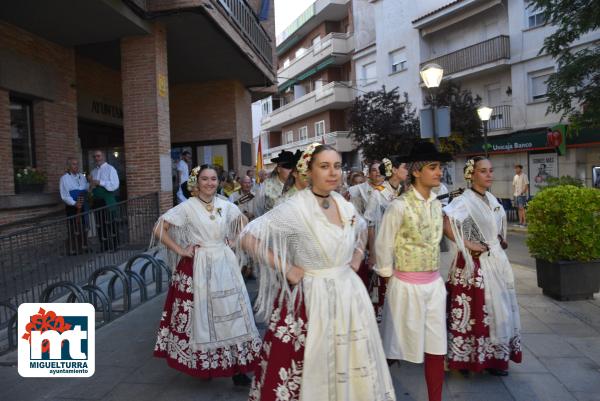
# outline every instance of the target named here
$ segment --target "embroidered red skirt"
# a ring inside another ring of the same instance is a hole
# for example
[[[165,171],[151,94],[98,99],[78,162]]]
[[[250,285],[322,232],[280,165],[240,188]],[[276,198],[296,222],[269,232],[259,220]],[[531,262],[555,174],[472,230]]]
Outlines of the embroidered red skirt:
[[[365,285],[372,301],[376,317],[378,323],[380,323],[382,318],[383,308],[385,298],[386,286],[385,280],[377,275],[374,271],[369,269],[366,257],[361,264],[357,273]]]
[[[250,341],[206,352],[195,351],[191,349],[190,344],[192,311],[193,307],[193,260],[189,258],[182,258],[173,274],[159,326],[157,340],[154,350],[154,356],[166,359],[169,366],[190,375],[203,378],[224,377],[230,377],[236,374],[250,372],[256,369],[261,350],[261,340]]]
[[[481,273],[479,260],[474,258],[475,266],[473,277],[468,283],[463,277],[464,258],[459,254],[456,267],[446,286],[448,294],[447,308],[448,340],[448,365],[450,369],[481,371],[485,369],[491,369],[508,370],[509,360],[520,364],[522,359],[521,338],[517,335],[507,344],[493,344],[491,340],[488,322],[489,318],[486,310],[483,277]]]
[[[286,304],[280,305],[276,301],[263,342],[259,363],[255,373],[248,401],[299,401],[302,374],[305,344],[308,323],[304,303],[297,300],[295,310],[289,310]]]

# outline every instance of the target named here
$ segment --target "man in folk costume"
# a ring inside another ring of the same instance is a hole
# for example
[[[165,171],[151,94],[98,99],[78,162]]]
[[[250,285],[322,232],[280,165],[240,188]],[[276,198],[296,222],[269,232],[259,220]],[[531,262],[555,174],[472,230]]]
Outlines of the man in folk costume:
[[[376,254],[376,272],[383,277],[392,277],[388,282],[381,330],[384,349],[388,360],[404,360],[415,363],[425,363],[425,375],[430,401],[441,401],[444,376],[444,357],[447,351],[446,322],[446,291],[444,282],[439,273],[440,252],[439,248],[443,228],[442,205],[431,190],[440,184],[442,174],[441,163],[452,159],[449,154],[439,152],[431,142],[419,141],[413,147],[407,157],[403,158],[408,166],[412,187],[389,205],[385,213],[375,242]]]
[[[75,216],[88,211],[89,207],[87,201],[87,190],[89,185],[85,176],[79,172],[79,162],[76,158],[68,157],[66,166],[68,171],[60,178],[60,194],[62,199],[65,203],[66,213],[67,217],[71,216]],[[87,231],[86,222],[87,216],[80,216],[68,220],[68,227],[69,237],[67,240],[67,252],[71,255],[84,251],[87,247]]]
[[[255,193],[252,190],[252,177],[245,175],[241,180],[241,188],[229,197],[229,201],[235,204],[246,217],[250,221],[258,216],[257,198]],[[253,265],[251,261],[248,261],[242,268],[242,274],[245,279],[254,279],[253,272]]]
[[[299,161],[303,153],[301,150],[297,150],[294,155],[294,167],[290,173],[287,179],[282,192],[282,196],[276,201],[276,206],[288,200],[288,199],[307,187],[308,183],[307,179],[299,172],[295,164]]]
[[[277,167],[274,169],[269,178],[265,180],[262,190],[259,196],[259,206],[261,214],[265,213],[272,209],[276,204],[277,200],[282,197],[284,185],[295,164],[295,158],[294,153],[284,150],[277,157],[272,159],[272,162],[277,163]]]

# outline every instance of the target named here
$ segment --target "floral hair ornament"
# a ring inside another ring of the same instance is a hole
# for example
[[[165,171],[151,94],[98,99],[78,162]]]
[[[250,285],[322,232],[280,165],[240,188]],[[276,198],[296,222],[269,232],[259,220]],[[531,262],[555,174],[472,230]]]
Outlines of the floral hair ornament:
[[[475,163],[474,159],[471,159],[467,160],[464,172],[464,178],[466,181],[471,182],[473,173],[474,173]]]
[[[384,158],[382,161],[385,167],[385,177],[389,178],[390,177],[393,175],[393,165],[391,161],[387,158]]]
[[[307,147],[304,151],[297,163],[296,167],[299,174],[303,177],[307,177],[308,173],[308,167],[316,148],[323,145],[322,143],[314,142]]]
[[[197,177],[199,173],[200,169],[199,165],[198,167],[193,168],[187,181],[187,188],[190,192],[196,187],[197,183]]]

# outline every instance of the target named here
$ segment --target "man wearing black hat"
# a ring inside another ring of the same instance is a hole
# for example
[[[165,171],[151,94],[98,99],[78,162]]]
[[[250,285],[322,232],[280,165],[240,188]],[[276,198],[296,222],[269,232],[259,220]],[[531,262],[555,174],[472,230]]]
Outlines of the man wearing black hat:
[[[390,204],[384,215],[375,245],[377,263],[374,270],[382,277],[392,277],[388,283],[382,321],[382,334],[383,346],[388,360],[405,360],[415,363],[425,363],[425,374],[430,401],[441,401],[444,372],[444,357],[447,351],[446,318],[446,291],[444,282],[439,273],[440,245],[443,228],[442,206],[432,189],[440,185],[442,173],[441,163],[451,160],[450,154],[439,152],[431,142],[418,141],[403,160],[407,164],[412,185],[408,191]]]
[[[276,202],[282,195],[284,185],[289,176],[289,175],[295,164],[295,160],[294,153],[284,150],[277,157],[272,159],[273,162],[277,164],[277,166],[273,171],[268,179],[266,180],[260,195],[259,196],[259,206],[261,213],[265,213],[272,209],[275,206]]]

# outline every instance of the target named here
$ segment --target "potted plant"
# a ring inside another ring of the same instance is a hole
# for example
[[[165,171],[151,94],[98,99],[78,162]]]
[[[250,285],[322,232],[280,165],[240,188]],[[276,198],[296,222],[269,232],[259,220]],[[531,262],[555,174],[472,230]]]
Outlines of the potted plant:
[[[593,188],[580,187],[575,185],[561,185],[559,180],[554,184],[542,190],[528,204],[528,235],[527,244],[531,253],[536,259],[536,265],[538,285],[542,289],[544,294],[559,300],[572,300],[591,299],[600,288],[600,191]]]
[[[25,167],[25,168],[17,170],[15,174],[15,193],[39,193],[43,191],[45,184],[47,180],[46,174],[42,171],[32,167]]]

